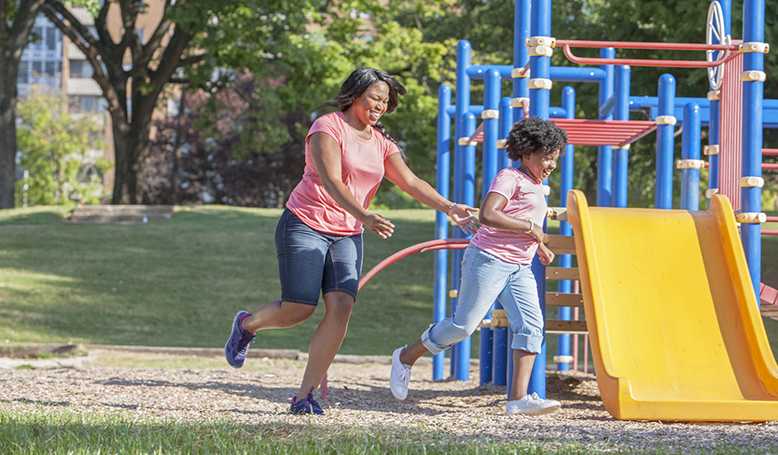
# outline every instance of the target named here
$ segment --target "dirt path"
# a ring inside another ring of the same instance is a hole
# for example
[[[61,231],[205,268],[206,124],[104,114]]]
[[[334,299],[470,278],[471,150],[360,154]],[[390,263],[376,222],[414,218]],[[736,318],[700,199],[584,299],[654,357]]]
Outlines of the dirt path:
[[[272,425],[290,432],[303,431],[311,425],[330,432],[359,431],[395,434],[438,435],[454,441],[527,441],[551,448],[564,444],[580,444],[592,449],[665,449],[684,452],[690,449],[732,448],[752,452],[778,452],[778,424],[695,425],[615,421],[608,415],[599,399],[595,380],[590,376],[549,378],[549,395],[563,402],[563,411],[550,416],[530,418],[504,416],[504,390],[478,389],[477,371],[470,382],[432,382],[429,363],[414,369],[412,390],[406,402],[393,400],[387,388],[389,365],[382,363],[353,364],[336,363],[330,371],[331,394],[324,417],[292,416],[287,413],[288,400],[303,371],[304,361],[288,359],[252,359],[245,370],[221,369],[219,359],[201,360],[195,368],[186,367],[187,362],[172,356],[146,355],[142,365],[159,365],[165,368],[136,367],[116,353],[90,353],[95,360],[81,367],[44,369],[0,369],[0,408],[17,411],[72,412],[182,421],[205,422],[217,419],[262,426]]]

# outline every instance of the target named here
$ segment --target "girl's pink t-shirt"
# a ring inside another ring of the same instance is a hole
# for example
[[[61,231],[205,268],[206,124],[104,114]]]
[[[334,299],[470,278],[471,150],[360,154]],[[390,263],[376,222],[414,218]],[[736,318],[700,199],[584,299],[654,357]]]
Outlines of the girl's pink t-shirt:
[[[391,155],[401,152],[395,144],[374,128],[371,128],[371,139],[365,139],[358,136],[358,131],[346,123],[342,112],[336,112],[319,117],[310,128],[305,140],[305,169],[302,179],[294,189],[287,202],[286,207],[307,225],[316,230],[331,234],[344,236],[362,233],[362,223],[358,221],[338,204],[326,191],[314,166],[311,155],[311,136],[316,133],[326,134],[334,139],[338,145],[341,153],[341,165],[342,181],[358,202],[367,210],[376,193],[385,174],[385,162]]]
[[[536,225],[542,226],[547,212],[547,206],[542,183],[538,183],[522,171],[514,168],[506,168],[499,172],[492,183],[489,192],[494,192],[502,195],[507,198],[508,202],[502,211],[507,215],[517,219],[533,219]],[[529,234],[513,232],[482,225],[470,241],[477,247],[508,263],[526,265],[531,263],[538,247],[538,241]]]

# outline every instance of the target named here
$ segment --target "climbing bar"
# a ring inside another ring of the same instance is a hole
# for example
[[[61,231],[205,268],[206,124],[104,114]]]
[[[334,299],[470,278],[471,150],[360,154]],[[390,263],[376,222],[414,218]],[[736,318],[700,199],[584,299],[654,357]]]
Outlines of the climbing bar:
[[[762,151],[762,155],[768,157],[778,157],[778,148],[764,148]]]
[[[730,44],[667,43],[651,42],[590,41],[586,40],[556,40],[556,47],[561,46],[566,57],[573,63],[585,65],[599,65],[610,64],[652,67],[690,68],[709,68],[721,65],[734,58],[738,53],[738,45]],[[578,57],[572,52],[572,48],[590,48],[599,49],[606,48],[629,49],[662,50],[705,51],[724,51],[718,59],[710,62],[706,60],[638,59],[590,57]]]
[[[583,296],[580,294],[553,292],[545,292],[545,302],[546,306],[565,307],[576,307],[583,308]]]
[[[547,235],[547,245],[556,255],[563,254],[576,254],[575,249],[575,245],[573,236],[553,235]]]
[[[763,170],[772,171],[778,170],[778,163],[762,163],[762,168]]]
[[[545,276],[547,280],[557,281],[560,280],[579,280],[580,277],[578,268],[568,267],[556,267],[550,266],[545,268]]]
[[[549,320],[545,322],[545,329],[547,333],[587,333],[586,321],[571,321]]]
[[[568,143],[572,145],[588,145],[592,146],[609,145],[619,147],[624,147],[634,142],[655,130],[656,126],[655,122],[644,120],[604,120],[582,119],[569,119],[555,118],[551,121],[567,132],[568,138]]]

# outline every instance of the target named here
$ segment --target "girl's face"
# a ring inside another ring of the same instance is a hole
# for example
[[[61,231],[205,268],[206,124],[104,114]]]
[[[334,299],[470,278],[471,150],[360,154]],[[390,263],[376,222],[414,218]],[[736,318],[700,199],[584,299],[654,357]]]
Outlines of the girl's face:
[[[362,123],[366,125],[375,125],[387,110],[390,90],[388,84],[382,81],[378,81],[371,84],[360,97],[355,100],[350,108],[357,119]]]
[[[534,177],[542,181],[550,176],[557,166],[557,161],[561,151],[558,149],[550,153],[533,153],[524,157],[522,163],[530,172]]]

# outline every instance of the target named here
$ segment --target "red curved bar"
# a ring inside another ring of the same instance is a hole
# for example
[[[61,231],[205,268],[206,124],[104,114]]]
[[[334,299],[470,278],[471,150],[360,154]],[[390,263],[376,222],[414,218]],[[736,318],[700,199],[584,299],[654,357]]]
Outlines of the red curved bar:
[[[465,249],[470,242],[467,240],[448,240],[440,239],[438,240],[432,240],[408,247],[393,254],[383,260],[375,266],[366,274],[360,280],[359,285],[359,289],[363,288],[373,277],[391,265],[415,254],[444,249]]]
[[[629,49],[666,50],[686,50],[690,51],[701,50],[713,50],[734,51],[738,51],[738,45],[734,44],[718,44],[684,43],[650,42],[605,41],[591,40],[556,40],[556,45],[561,46],[567,46],[575,48],[606,48]]]
[[[770,157],[774,157],[778,156],[778,148],[764,148],[762,151],[762,155],[765,156]]]
[[[735,58],[738,54],[737,52],[727,53],[726,51],[722,57],[712,62],[697,60],[673,60],[651,59],[626,59],[614,58],[614,59],[594,57],[579,57],[573,54],[570,45],[566,44],[562,46],[565,56],[573,63],[584,65],[602,65],[607,64],[628,65],[642,67],[658,67],[681,68],[708,68],[721,65]]]

